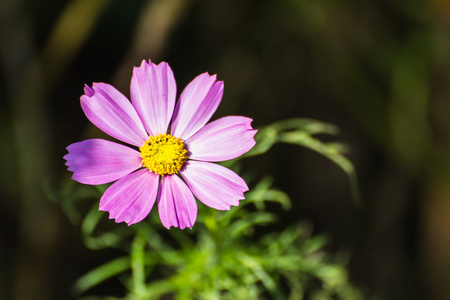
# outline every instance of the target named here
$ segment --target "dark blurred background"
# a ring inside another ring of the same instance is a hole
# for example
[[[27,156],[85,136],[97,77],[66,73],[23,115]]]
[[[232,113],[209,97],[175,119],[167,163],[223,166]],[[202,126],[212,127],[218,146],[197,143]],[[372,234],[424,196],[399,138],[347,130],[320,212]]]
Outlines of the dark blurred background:
[[[301,117],[313,118],[338,125],[342,132],[336,140],[350,145],[349,157],[356,167],[363,206],[358,208],[353,202],[347,177],[343,171],[325,158],[309,150],[287,145],[278,145],[264,156],[248,159],[244,167],[275,176],[275,185],[290,194],[294,207],[281,218],[283,227],[299,219],[311,220],[317,233],[325,233],[331,238],[330,250],[350,253],[349,270],[353,283],[381,299],[450,299],[450,138],[450,2],[446,0],[249,0],[148,0],[119,1],[107,0],[0,0],[0,299],[71,299],[70,286],[80,276],[106,259],[104,253],[96,253],[83,247],[78,228],[69,221],[58,205],[49,201],[44,192],[46,186],[56,187],[71,177],[62,160],[68,144],[102,134],[89,124],[78,104],[84,85],[95,81],[111,83],[128,97],[132,68],[145,59],[168,62],[174,71],[179,91],[198,74],[207,71],[225,82],[224,100],[213,118],[231,114],[251,116],[256,127],[286,118]]]

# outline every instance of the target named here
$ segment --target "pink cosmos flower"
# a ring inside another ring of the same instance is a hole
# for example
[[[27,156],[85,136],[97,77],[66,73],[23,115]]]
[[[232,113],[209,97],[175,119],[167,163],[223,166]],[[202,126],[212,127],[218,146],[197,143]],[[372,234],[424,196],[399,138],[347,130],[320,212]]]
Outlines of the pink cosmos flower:
[[[197,218],[197,205],[194,195],[205,205],[220,210],[229,210],[231,205],[238,206],[248,188],[244,180],[234,172],[213,162],[223,161],[235,158],[247,152],[255,145],[254,136],[257,132],[251,126],[252,119],[240,116],[228,116],[206,124],[218,107],[223,95],[223,81],[216,81],[216,75],[210,76],[207,72],[198,76],[186,86],[176,104],[176,84],[172,70],[167,63],[163,62],[158,65],[144,60],[140,67],[134,68],[130,86],[131,102],[121,93],[111,85],[103,83],[93,83],[92,89],[86,85],[84,90],[85,94],[80,98],[83,111],[89,120],[100,129],[111,136],[138,149],[102,139],[91,139],[72,144],[66,148],[69,153],[64,156],[68,170],[73,172],[73,179],[84,184],[96,185],[114,182],[105,192],[100,200],[100,210],[109,212],[109,217],[117,222],[125,222],[129,225],[139,222],[148,215],[157,199],[158,211],[162,223],[168,230],[172,226],[181,228],[192,227]]]

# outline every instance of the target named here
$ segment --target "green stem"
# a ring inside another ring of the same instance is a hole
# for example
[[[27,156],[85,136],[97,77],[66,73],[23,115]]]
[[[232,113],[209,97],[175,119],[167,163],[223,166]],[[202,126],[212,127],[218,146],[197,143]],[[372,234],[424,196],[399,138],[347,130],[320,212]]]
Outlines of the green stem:
[[[146,293],[145,282],[145,264],[144,259],[145,255],[146,235],[143,229],[138,227],[137,229],[136,235],[132,243],[130,257],[131,255],[131,262],[132,278],[133,288],[136,294],[140,295],[144,295]]]

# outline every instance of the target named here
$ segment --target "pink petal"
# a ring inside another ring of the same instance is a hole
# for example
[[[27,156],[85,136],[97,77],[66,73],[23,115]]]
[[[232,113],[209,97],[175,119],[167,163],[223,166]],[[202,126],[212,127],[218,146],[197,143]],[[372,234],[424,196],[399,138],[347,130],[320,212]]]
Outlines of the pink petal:
[[[183,91],[175,109],[171,132],[173,136],[186,140],[194,134],[207,123],[216,110],[222,98],[223,92],[223,81],[216,81],[216,75],[211,76],[207,73],[203,73],[190,82]]]
[[[217,120],[206,125],[186,141],[190,154],[189,159],[208,161],[222,161],[235,158],[249,151],[255,144],[254,135],[258,132],[251,127],[252,119],[239,116],[229,116]]]
[[[142,169],[123,178],[112,184],[104,193],[100,200],[100,210],[109,212],[109,219],[115,219],[116,223],[125,222],[129,225],[139,222],[147,216],[151,210],[154,204],[157,195],[159,176],[151,172],[147,169]]]
[[[176,82],[172,70],[166,62],[163,62],[158,65],[153,64],[150,60],[148,64],[144,59],[139,67],[135,67],[133,71],[133,76],[131,82],[131,99],[134,106],[148,133],[153,136],[167,132],[168,126],[172,116],[176,98]]]
[[[72,144],[67,147],[69,153],[64,156],[68,170],[74,172],[72,179],[85,184],[97,185],[111,182],[121,178],[129,174],[140,167],[141,159],[139,152],[126,146],[105,140],[99,139],[91,139]]]
[[[164,226],[168,229],[172,226],[182,229],[187,227],[192,228],[196,220],[197,214],[197,205],[194,197],[192,193],[183,181],[176,175],[164,175],[161,180],[161,185],[159,193],[158,208],[161,221]]]
[[[238,206],[240,200],[245,198],[243,193],[249,190],[244,180],[238,175],[231,170],[217,164],[190,160],[185,163],[183,168],[180,172],[189,187],[196,197],[207,206],[220,210],[229,210],[231,205]]]
[[[82,108],[89,120],[100,129],[111,136],[129,144],[139,147],[149,138],[138,116],[131,103],[125,96],[112,86],[104,83],[94,83],[92,88],[85,86],[85,94],[80,98]]]

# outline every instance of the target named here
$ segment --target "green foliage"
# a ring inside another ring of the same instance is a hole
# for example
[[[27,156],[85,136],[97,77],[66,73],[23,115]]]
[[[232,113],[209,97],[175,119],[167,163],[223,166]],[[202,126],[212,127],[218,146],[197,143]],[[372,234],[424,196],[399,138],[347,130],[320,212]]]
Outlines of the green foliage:
[[[356,173],[351,162],[343,155],[347,150],[345,145],[338,143],[325,143],[313,136],[321,134],[334,135],[338,134],[338,128],[334,125],[311,119],[298,118],[279,121],[265,127],[261,128],[255,138],[257,142],[256,146],[240,158],[262,154],[269,150],[275,143],[285,143],[292,144],[308,148],[328,158],[340,167],[348,176],[353,199],[356,205],[360,205],[360,199]]]
[[[85,274],[75,283],[74,290],[77,295],[88,294],[91,288],[113,277],[118,277],[127,291],[124,299],[209,299],[362,299],[362,293],[349,283],[348,275],[342,261],[337,260],[323,249],[328,240],[322,235],[312,236],[312,226],[307,223],[296,223],[278,232],[268,225],[275,224],[278,215],[265,208],[270,203],[270,207],[280,206],[285,210],[290,208],[290,200],[287,194],[272,187],[272,180],[262,177],[246,195],[246,199],[229,211],[219,211],[206,207],[199,202],[199,210],[197,222],[192,230],[166,229],[160,224],[156,209],[152,211],[148,221],[144,221],[129,227],[122,224],[104,224],[106,213],[99,212],[96,203],[89,211],[80,224],[83,238],[87,247],[96,250],[112,247],[122,249],[125,254],[106,263]],[[307,147],[331,159],[349,175],[355,175],[352,165],[340,152],[341,148],[333,144],[326,144],[311,136],[319,133],[336,134],[336,127],[313,120],[295,119],[275,123],[260,129],[256,137],[257,144],[245,157],[266,153],[276,142],[290,143]],[[72,185],[62,191],[60,198],[64,208],[68,202],[74,203],[76,195],[89,198],[94,192],[99,196],[104,190],[104,186],[86,193],[87,186]],[[230,167],[236,166],[238,159],[224,164]],[[101,299],[86,296],[79,299]],[[73,221],[78,218],[68,215]]]

